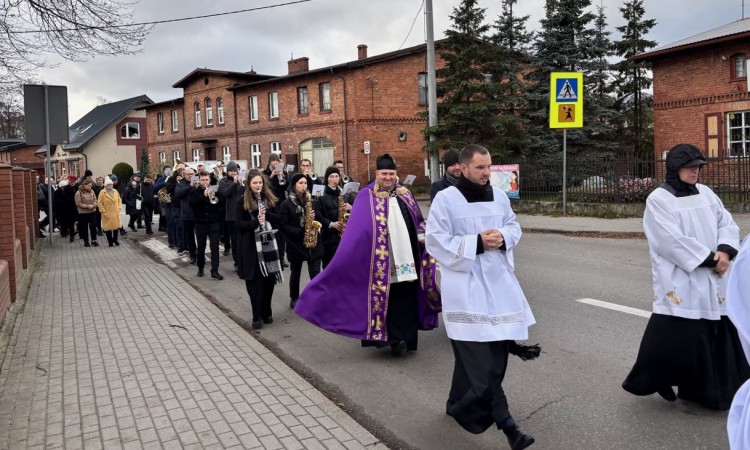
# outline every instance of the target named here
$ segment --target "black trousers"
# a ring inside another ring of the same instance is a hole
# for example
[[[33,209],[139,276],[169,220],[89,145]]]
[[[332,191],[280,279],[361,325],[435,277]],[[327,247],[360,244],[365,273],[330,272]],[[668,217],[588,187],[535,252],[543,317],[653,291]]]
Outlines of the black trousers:
[[[88,213],[78,214],[78,226],[80,238],[85,242],[83,243],[89,243],[89,233],[92,241],[97,241],[97,236],[95,218],[96,220],[96,214],[92,212],[93,213]]]
[[[302,265],[304,261],[302,260],[289,260],[291,272],[289,281],[290,295],[290,299],[294,300],[299,299],[301,273]],[[308,273],[311,280],[321,272],[321,258],[317,258],[307,262],[308,268]]]
[[[137,221],[139,221],[141,216],[142,211],[138,211],[138,212],[133,214],[129,214],[130,217],[128,225],[131,229],[135,228]]]
[[[211,257],[211,273],[218,273],[219,265],[219,241],[221,232],[220,223],[216,222],[212,223],[195,222],[195,233],[197,240],[197,253],[196,257],[198,270],[203,270],[205,265],[206,238],[208,238],[209,242]]]
[[[246,289],[251,301],[252,313],[252,321],[266,320],[272,317],[272,309],[271,305],[275,282],[275,276],[266,277],[260,276],[260,268],[256,265],[255,280],[245,280]]]
[[[153,205],[142,204],[141,215],[145,224],[145,228],[147,233],[152,233],[152,224],[151,224],[153,217]]]
[[[225,238],[225,250],[227,247],[227,243],[228,241],[231,248],[231,252],[233,260],[236,261],[237,257],[236,238],[236,221],[225,221],[225,236],[229,236]]]
[[[453,418],[466,430],[475,434],[482,433],[494,423],[500,428],[512,420],[508,408],[508,403],[501,384],[505,376],[508,360],[510,341],[476,342],[451,340],[455,361],[452,383],[446,407],[446,413]]]
[[[117,242],[118,242],[119,233],[119,229],[114,229],[116,230],[111,230],[105,231],[105,234],[108,244],[112,245],[113,244]]]
[[[183,228],[183,232],[185,247],[188,251],[190,258],[196,258],[196,241],[195,222],[192,220],[182,220]],[[205,252],[205,246],[204,249]]]

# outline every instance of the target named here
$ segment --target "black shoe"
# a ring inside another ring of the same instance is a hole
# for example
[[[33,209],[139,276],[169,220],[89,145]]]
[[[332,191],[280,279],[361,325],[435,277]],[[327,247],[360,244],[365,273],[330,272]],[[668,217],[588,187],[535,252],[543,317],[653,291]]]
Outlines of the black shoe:
[[[123,229],[120,230],[120,235],[123,236],[127,235],[127,231],[126,231]]]
[[[287,262],[282,262],[282,269],[290,267],[289,266],[289,264],[285,263]]]
[[[191,258],[189,262],[191,265],[195,265],[196,263],[196,258],[194,257],[192,258]]]
[[[87,242],[85,242],[84,245],[84,247],[91,247],[91,244]]]
[[[120,246],[119,241],[114,241],[114,245],[116,246]]]
[[[656,392],[662,397],[662,398],[668,401],[672,402],[677,400],[677,396],[676,396],[672,387],[668,385],[668,387],[663,388]]]
[[[115,245],[113,243],[109,243],[108,245],[109,247],[113,247]]]
[[[395,356],[401,355],[402,353],[406,352],[407,348],[407,343],[404,341],[400,341],[396,344],[391,346],[391,354]]]
[[[70,243],[74,242],[75,238],[75,235],[70,235],[69,242],[72,242]]]
[[[102,231],[98,231],[97,234],[97,236],[101,236],[100,237],[104,236],[104,233]]]
[[[177,252],[178,255],[180,255],[188,251],[185,249],[178,249]]]
[[[229,250],[225,250],[223,253],[224,256],[227,256],[231,254],[231,249]]]
[[[272,324],[273,322],[273,318],[271,317],[269,317],[262,320],[264,324]]]
[[[203,277],[204,276],[204,272],[203,269],[199,269],[197,273],[198,278],[199,277]]]
[[[97,247],[99,246],[98,242],[96,241],[92,241],[91,244],[92,246]]]
[[[224,277],[219,273],[217,272],[212,272],[211,274],[211,278],[218,280],[223,280]]]
[[[175,247],[175,245],[173,244],[169,244],[168,247],[170,249],[174,249]]]
[[[290,302],[290,308],[293,309],[294,309],[295,305],[296,305],[297,299],[291,299]]]
[[[137,232],[137,228],[136,228],[133,226],[129,226],[130,230],[134,232]]]
[[[262,328],[263,326],[263,322],[259,320],[252,322],[252,328],[256,330],[258,330]]]
[[[148,235],[150,235],[154,234],[153,231],[146,231],[147,236]]]
[[[529,435],[525,434],[521,432],[516,429],[516,432],[506,436],[511,449],[512,450],[521,450],[526,448],[532,445],[535,441],[533,437]]]

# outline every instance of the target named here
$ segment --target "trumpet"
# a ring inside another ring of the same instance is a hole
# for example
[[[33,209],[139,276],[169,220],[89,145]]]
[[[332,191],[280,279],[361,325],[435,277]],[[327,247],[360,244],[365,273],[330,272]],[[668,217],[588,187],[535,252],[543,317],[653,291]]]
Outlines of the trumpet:
[[[342,175],[341,180],[343,184],[345,184],[351,181],[350,177],[346,175]]]
[[[316,173],[312,173],[311,175],[310,173],[310,179],[314,181],[318,179],[318,175]]]
[[[218,204],[219,200],[219,199],[216,195],[216,191],[209,187],[205,188],[209,190],[208,195],[210,204],[214,205]]]

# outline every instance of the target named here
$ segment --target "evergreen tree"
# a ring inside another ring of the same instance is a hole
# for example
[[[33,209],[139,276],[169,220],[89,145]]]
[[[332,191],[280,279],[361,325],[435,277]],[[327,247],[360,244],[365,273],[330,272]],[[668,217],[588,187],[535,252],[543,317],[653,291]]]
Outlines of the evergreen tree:
[[[150,173],[150,167],[149,156],[147,150],[143,148],[140,158],[139,172],[142,177]]]
[[[621,125],[621,133],[627,141],[630,147],[637,153],[650,151],[649,144],[653,142],[653,116],[650,111],[652,103],[651,96],[644,92],[651,87],[651,79],[648,74],[651,67],[649,63],[644,61],[633,62],[630,58],[656,46],[656,42],[646,39],[646,35],[656,24],[655,19],[644,19],[645,11],[642,0],[627,0],[619,9],[627,24],[616,28],[622,35],[622,39],[614,43],[617,55],[623,58],[615,67],[617,74],[617,95],[616,106],[622,112],[624,119]]]
[[[469,143],[481,143],[495,155],[506,151],[502,140],[507,124],[503,122],[500,112],[500,105],[495,99],[495,88],[491,82],[491,65],[495,56],[494,46],[485,39],[490,26],[484,23],[486,10],[477,6],[478,0],[462,0],[461,4],[452,10],[452,28],[446,31],[447,40],[441,49],[440,56],[445,62],[445,66],[437,71],[437,98],[443,101],[438,102],[438,126],[424,128],[424,136],[435,135],[435,141],[426,145],[434,150],[453,147],[460,148]]]
[[[492,94],[498,103],[500,111],[499,122],[501,126],[499,148],[499,154],[520,154],[524,152],[527,145],[525,121],[519,112],[527,107],[524,94],[526,87],[521,74],[528,66],[530,62],[530,44],[534,34],[527,31],[526,26],[529,16],[518,17],[513,15],[513,6],[518,0],[502,0],[502,10],[494,25],[495,32],[491,39],[494,46],[495,57],[489,62],[488,69],[492,79]]]

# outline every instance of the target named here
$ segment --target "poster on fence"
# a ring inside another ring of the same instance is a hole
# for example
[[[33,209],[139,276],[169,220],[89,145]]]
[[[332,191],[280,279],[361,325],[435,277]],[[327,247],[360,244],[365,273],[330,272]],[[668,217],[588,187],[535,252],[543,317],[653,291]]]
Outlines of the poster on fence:
[[[490,165],[490,182],[493,186],[497,187],[505,192],[510,199],[520,199],[519,185],[520,179],[519,181],[520,165],[518,164],[508,164],[504,165]]]

